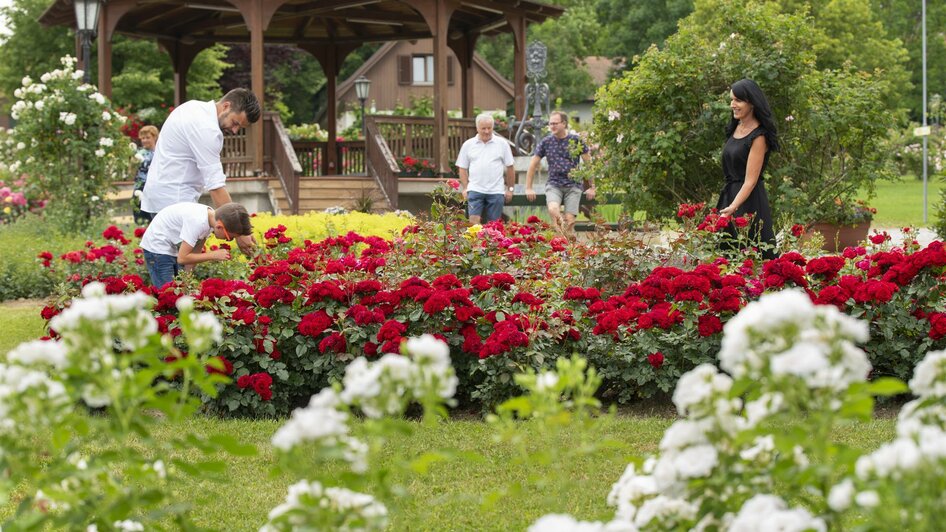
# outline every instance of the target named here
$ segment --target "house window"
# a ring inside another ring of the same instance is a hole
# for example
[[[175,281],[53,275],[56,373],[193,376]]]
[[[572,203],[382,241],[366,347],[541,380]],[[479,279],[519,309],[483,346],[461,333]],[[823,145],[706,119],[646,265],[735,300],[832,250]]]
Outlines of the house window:
[[[397,56],[397,64],[398,84],[402,86],[416,85],[421,86],[429,86],[434,84],[434,59],[432,54],[405,55]],[[454,65],[455,60],[453,56],[447,56],[447,83],[451,86],[455,84]]]
[[[412,56],[412,83],[415,85],[429,85],[434,83],[434,60],[433,55],[416,55]]]

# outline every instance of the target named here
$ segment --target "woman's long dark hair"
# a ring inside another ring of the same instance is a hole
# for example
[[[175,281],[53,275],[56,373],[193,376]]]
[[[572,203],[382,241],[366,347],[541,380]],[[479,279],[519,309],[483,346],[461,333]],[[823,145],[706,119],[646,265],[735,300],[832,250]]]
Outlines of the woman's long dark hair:
[[[750,103],[753,107],[754,115],[763,129],[769,152],[778,151],[779,147],[777,131],[769,104],[765,95],[761,88],[752,79],[743,79],[731,85],[731,90],[734,96],[740,100]],[[727,138],[733,134],[739,122],[736,118],[732,118],[726,129]]]

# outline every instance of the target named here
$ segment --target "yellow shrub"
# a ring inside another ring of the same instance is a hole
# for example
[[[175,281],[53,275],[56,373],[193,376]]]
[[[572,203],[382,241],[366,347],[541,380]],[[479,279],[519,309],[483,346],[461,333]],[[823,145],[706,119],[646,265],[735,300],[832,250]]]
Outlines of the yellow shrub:
[[[352,212],[344,214],[328,214],[321,212],[310,212],[303,215],[274,215],[267,213],[260,213],[251,219],[257,244],[263,242],[266,231],[279,225],[283,225],[287,228],[286,235],[300,245],[305,240],[319,241],[329,237],[344,235],[352,231],[364,236],[377,236],[390,239],[398,235],[404,227],[413,223],[413,218],[408,214],[399,214],[389,213],[381,215]],[[220,244],[212,235],[208,241],[209,245]]]

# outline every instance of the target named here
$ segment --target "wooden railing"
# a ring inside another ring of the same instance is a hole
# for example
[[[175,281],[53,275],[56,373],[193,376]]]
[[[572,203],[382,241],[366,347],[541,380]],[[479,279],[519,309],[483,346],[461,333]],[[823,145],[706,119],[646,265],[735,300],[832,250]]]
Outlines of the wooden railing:
[[[264,153],[268,161],[267,170],[270,175],[274,175],[279,178],[285,192],[292,214],[299,214],[299,182],[303,173],[302,168],[286,131],[277,113],[264,113]]]
[[[248,129],[243,129],[239,133],[231,135],[224,135],[224,142],[221,154],[221,160],[223,167],[224,174],[229,177],[248,177],[254,175],[253,161],[253,157],[249,149],[251,145],[252,135]]]
[[[396,157],[391,151],[385,137],[379,130],[377,123],[370,119],[366,121],[368,156],[368,164],[371,172],[392,209],[398,209],[398,198],[399,190],[397,174],[399,170]]]
[[[328,143],[324,141],[298,141],[292,141],[293,147],[303,169],[304,175],[309,176],[338,175],[365,175],[367,171],[365,164],[365,150],[363,141],[344,141],[336,143],[338,167],[338,172],[329,172],[327,155]]]
[[[374,123],[378,131],[386,141],[394,157],[399,160],[407,156],[418,159],[432,159],[434,155],[433,117],[414,117],[375,115],[371,115],[367,117],[367,123]],[[448,160],[455,161],[463,142],[477,134],[474,119],[448,119]]]

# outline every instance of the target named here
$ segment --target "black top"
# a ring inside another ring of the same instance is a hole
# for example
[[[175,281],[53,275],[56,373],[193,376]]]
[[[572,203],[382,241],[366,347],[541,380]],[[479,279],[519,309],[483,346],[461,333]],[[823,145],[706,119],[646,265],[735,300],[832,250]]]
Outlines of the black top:
[[[745,179],[747,163],[752,144],[756,138],[764,134],[764,131],[761,126],[756,128],[743,138],[737,138],[731,135],[723,148],[722,161],[723,172],[727,182],[743,182]],[[760,173],[759,180],[761,181],[766,167],[770,152],[767,150],[765,154],[763,165]]]

